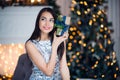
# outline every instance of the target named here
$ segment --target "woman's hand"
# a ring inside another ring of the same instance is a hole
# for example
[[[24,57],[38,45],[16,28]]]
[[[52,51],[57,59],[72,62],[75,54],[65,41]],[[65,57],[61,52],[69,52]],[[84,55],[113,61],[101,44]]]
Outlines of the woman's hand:
[[[56,35],[56,31],[54,34],[54,37],[52,45],[55,45],[53,46],[57,47],[64,41],[68,39],[68,32],[65,32],[62,36],[58,37]]]

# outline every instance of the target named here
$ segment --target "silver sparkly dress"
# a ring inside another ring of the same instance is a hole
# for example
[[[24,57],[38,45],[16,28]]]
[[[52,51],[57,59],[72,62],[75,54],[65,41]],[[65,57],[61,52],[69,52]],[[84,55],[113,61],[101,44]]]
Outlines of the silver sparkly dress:
[[[37,66],[33,63],[34,67],[33,67],[31,76],[30,76],[29,80],[62,80],[61,78],[60,71],[59,67],[60,69],[60,65],[59,60],[57,55],[56,59],[56,63],[53,74],[51,75],[53,76],[46,76],[43,72],[39,70]],[[48,63],[51,55],[52,50],[51,52],[51,41],[50,40],[44,41],[31,40],[31,41],[40,52],[41,54],[44,58],[46,62],[47,63]]]

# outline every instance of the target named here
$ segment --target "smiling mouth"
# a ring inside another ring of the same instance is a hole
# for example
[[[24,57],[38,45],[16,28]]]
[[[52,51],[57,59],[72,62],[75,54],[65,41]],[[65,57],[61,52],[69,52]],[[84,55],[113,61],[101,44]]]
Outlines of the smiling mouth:
[[[46,30],[49,30],[51,28],[49,27],[42,27]]]

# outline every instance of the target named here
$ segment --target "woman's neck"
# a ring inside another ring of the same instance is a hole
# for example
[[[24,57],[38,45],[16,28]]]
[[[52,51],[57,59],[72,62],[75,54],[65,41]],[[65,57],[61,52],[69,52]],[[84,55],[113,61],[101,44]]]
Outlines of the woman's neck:
[[[46,40],[50,40],[50,38],[48,34],[41,34],[41,38],[38,39],[43,41]]]

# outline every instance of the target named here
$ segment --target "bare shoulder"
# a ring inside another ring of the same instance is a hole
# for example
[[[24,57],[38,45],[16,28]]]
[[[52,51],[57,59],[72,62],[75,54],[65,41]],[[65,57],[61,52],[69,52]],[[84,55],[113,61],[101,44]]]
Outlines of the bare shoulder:
[[[32,47],[33,45],[31,41],[27,41],[25,44],[25,48]]]

